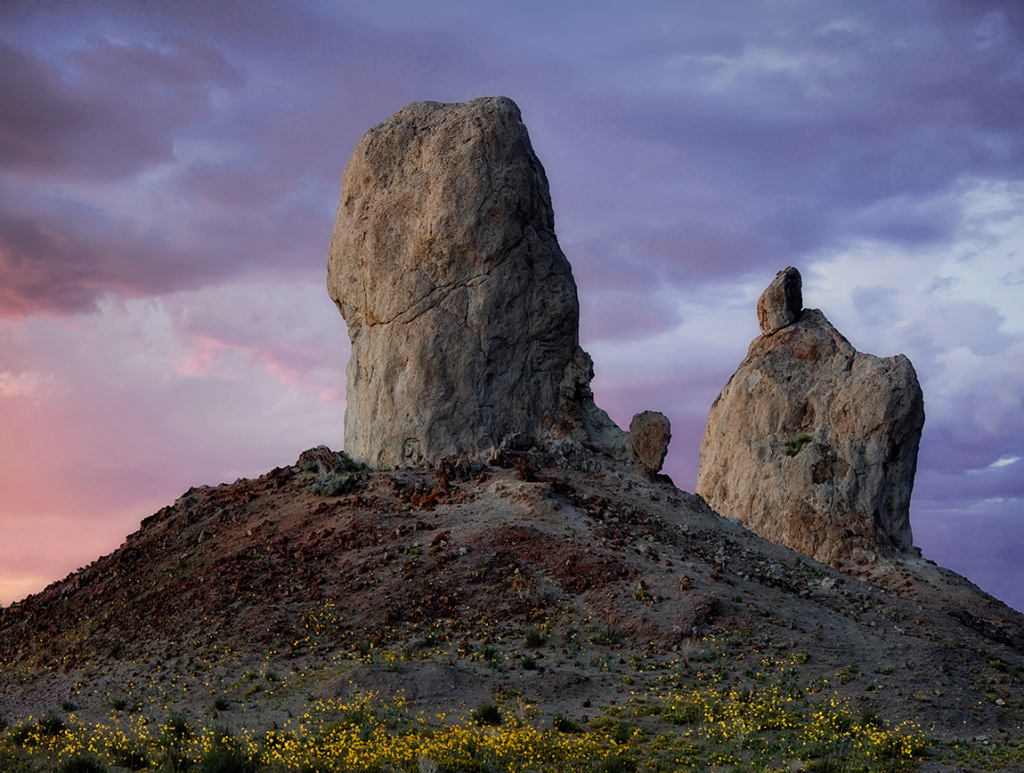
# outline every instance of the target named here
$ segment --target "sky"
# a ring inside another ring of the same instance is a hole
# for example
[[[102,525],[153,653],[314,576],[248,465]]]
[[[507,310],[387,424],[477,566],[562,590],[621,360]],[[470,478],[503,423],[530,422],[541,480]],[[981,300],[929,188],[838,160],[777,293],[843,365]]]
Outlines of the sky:
[[[9,604],[115,549],[146,517],[196,485],[216,485],[292,463],[305,447],[342,447],[347,329],[325,290],[327,250],[345,164],[360,135],[410,102],[504,95],[516,100],[551,184],[558,237],[580,289],[582,344],[595,360],[597,400],[622,427],[640,410],[661,410],[671,419],[673,435],[665,470],[681,488],[693,491],[706,412],[758,333],[755,300],[777,271],[792,264],[803,273],[805,306],[820,309],[857,349],[882,356],[906,353],[921,379],[927,413],[911,510],[914,537],[926,556],[1024,611],[1024,6],[1018,2],[775,0],[769,2],[473,0],[76,2],[7,0],[0,5],[0,603]]]

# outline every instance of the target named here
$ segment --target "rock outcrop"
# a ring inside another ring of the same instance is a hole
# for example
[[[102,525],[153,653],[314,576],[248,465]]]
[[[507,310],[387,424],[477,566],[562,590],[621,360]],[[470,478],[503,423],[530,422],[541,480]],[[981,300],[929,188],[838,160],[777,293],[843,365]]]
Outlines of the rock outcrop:
[[[771,335],[796,321],[802,310],[802,279],[797,269],[790,267],[779,272],[760,297],[757,306],[757,312],[760,328],[763,335]]]
[[[746,527],[762,536],[834,566],[896,556],[912,547],[909,507],[924,416],[922,392],[912,365],[904,355],[882,358],[857,351],[818,310],[801,310],[800,274],[789,267],[770,284],[757,305],[762,334],[751,343],[746,358],[711,406],[701,449],[697,491],[721,515],[740,518]]]
[[[657,473],[661,470],[671,438],[671,431],[669,419],[663,413],[652,411],[643,411],[632,418],[629,430],[632,448],[637,457],[647,470],[653,473]]]
[[[479,456],[499,446],[507,435],[568,437],[599,444],[619,458],[631,455],[627,436],[594,404],[590,386],[593,362],[578,344],[579,305],[571,268],[556,239],[547,178],[514,102],[500,96],[456,104],[412,103],[361,137],[346,167],[328,265],[328,291],[347,322],[352,346],[347,372],[345,450],[354,460],[372,465],[403,466],[427,462],[446,455]]]

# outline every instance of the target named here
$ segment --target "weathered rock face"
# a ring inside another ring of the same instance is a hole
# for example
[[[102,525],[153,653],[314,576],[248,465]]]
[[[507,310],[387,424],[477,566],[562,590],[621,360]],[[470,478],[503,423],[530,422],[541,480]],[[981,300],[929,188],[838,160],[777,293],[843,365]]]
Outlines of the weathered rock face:
[[[656,473],[661,470],[671,438],[670,420],[662,413],[653,411],[643,411],[632,418],[629,431],[632,449],[640,461],[649,472]]]
[[[589,439],[603,432],[609,444],[625,448],[627,436],[594,405],[589,387],[593,364],[578,345],[578,299],[570,265],[558,245],[546,175],[531,146],[517,106],[507,98],[483,98],[460,104],[414,103],[364,134],[345,169],[337,220],[330,243],[328,290],[347,322],[352,346],[348,367],[344,449],[354,459],[377,466],[415,464],[444,456],[484,454],[512,433],[543,436],[552,433]]]
[[[697,491],[721,515],[741,518],[747,528],[773,541],[830,564],[871,561],[876,556],[891,557],[913,546],[909,510],[921,432],[924,424],[923,396],[913,366],[904,355],[886,358],[857,352],[818,310],[798,310],[792,323],[780,325],[792,309],[792,294],[784,291],[786,283],[799,289],[799,272],[786,268],[767,289],[757,308],[765,334],[752,341],[746,357],[711,407],[702,444]]]

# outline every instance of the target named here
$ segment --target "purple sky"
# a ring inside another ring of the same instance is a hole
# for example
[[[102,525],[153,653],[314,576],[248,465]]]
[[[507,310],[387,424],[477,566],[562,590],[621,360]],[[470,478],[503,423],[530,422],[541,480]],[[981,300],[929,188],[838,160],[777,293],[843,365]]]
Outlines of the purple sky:
[[[0,603],[10,603],[118,546],[142,519],[192,486],[230,481],[294,461],[302,449],[321,443],[342,447],[346,326],[325,291],[326,255],[344,165],[360,134],[409,102],[507,95],[518,103],[552,185],[557,230],[580,287],[582,343],[595,359],[597,399],[622,426],[640,409],[662,410],[675,432],[666,468],[681,488],[693,490],[706,411],[757,333],[755,299],[780,268],[794,264],[803,272],[805,304],[824,313],[862,352],[909,355],[924,386],[927,417],[912,508],[915,542],[932,558],[1024,610],[1024,5],[1018,2],[653,2],[400,2],[85,2],[8,0],[0,6]]]

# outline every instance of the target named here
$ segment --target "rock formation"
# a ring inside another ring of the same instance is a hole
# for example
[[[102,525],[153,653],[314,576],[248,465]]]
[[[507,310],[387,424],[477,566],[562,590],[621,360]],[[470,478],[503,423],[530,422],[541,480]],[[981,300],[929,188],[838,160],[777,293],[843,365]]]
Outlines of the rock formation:
[[[644,467],[652,473],[661,471],[671,437],[670,422],[663,413],[652,411],[644,411],[635,415],[631,421],[629,429],[632,449]]]
[[[757,305],[762,334],[751,343],[746,358],[711,406],[701,449],[697,491],[721,515],[740,518],[747,528],[773,541],[835,566],[849,561],[866,563],[878,556],[892,557],[913,547],[909,511],[920,437],[924,422],[923,397],[913,366],[904,355],[882,358],[856,351],[819,310],[802,310],[800,272],[788,267],[770,284]]]
[[[627,436],[594,404],[589,384],[593,375],[591,358],[578,346],[578,299],[570,265],[557,242],[546,174],[532,147],[517,106],[508,98],[483,98],[460,104],[414,103],[365,133],[346,166],[328,265],[328,291],[347,322],[351,341],[345,422],[345,450],[354,460],[377,466],[401,466],[434,460],[444,455],[485,455],[509,435],[569,437],[602,445],[618,457],[631,456]]]
[[[802,310],[802,279],[796,268],[788,267],[778,273],[776,279],[771,282],[759,299],[757,306],[757,314],[762,335],[771,335],[796,321]]]

